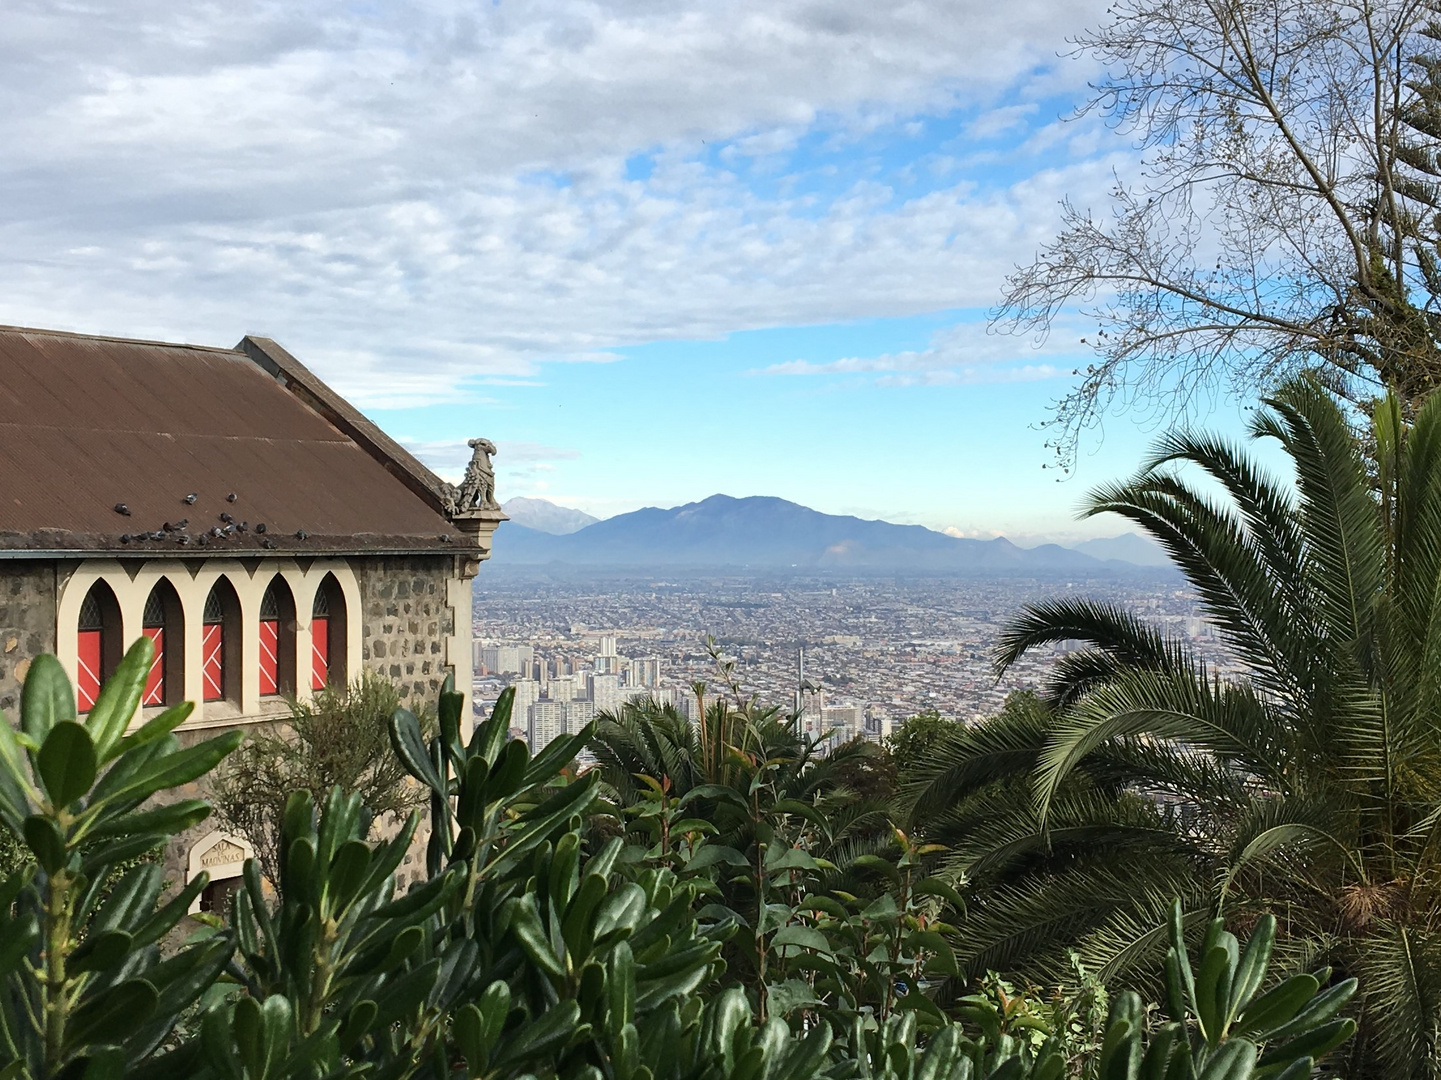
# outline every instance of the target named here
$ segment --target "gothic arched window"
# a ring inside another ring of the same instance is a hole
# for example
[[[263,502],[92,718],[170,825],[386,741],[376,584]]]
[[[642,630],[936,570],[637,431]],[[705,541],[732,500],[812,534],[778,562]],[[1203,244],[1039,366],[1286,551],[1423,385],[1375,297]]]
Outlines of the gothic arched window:
[[[122,646],[119,605],[111,588],[104,581],[96,581],[82,601],[77,623],[77,676],[76,683],[77,705],[82,713],[93,707],[103,681],[112,674],[120,658]]]
[[[175,590],[168,580],[163,579],[154,586],[147,599],[143,614],[143,633],[153,641],[155,653],[142,697],[142,706],[158,706],[177,703],[183,696],[183,652],[184,648],[183,609]]]
[[[346,628],[346,610],[343,595],[333,574],[327,574],[313,600],[311,625],[312,639],[312,664],[311,683],[313,691],[329,686],[345,686],[347,675],[345,668]]]
[[[205,701],[216,701],[228,698],[238,698],[238,687],[234,685],[239,670],[238,651],[240,643],[238,598],[229,582],[223,578],[215,583],[207,597],[203,615],[202,654],[203,696]]]
[[[282,578],[277,576],[271,582],[262,599],[260,611],[259,636],[259,691],[261,695],[293,694],[295,690],[295,605],[290,589]]]

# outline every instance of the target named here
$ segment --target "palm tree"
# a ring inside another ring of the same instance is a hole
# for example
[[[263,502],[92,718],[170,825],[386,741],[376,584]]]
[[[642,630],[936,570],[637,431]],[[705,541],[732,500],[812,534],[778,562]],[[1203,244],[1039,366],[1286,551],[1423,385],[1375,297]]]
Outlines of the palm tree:
[[[859,739],[828,749],[826,741],[800,730],[799,717],[743,699],[733,705],[723,697],[704,703],[703,687],[697,698],[704,704],[694,724],[671,704],[645,698],[625,702],[619,710],[599,713],[590,746],[606,783],[622,808],[635,806],[662,789],[668,804],[686,802],[686,817],[720,825],[722,842],[744,850],[750,843],[758,823],[791,815],[817,854],[825,856],[884,826],[887,802],[855,789],[854,775],[880,760],[878,748]],[[740,814],[735,796],[750,810]]]
[[[688,876],[698,870],[710,880],[708,889],[745,930],[729,943],[723,956],[731,973],[750,988],[759,1018],[767,1016],[784,945],[773,940],[782,927],[801,923],[799,907],[808,894],[844,888],[848,894],[874,892],[875,881],[863,881],[867,859],[896,846],[896,835],[888,819],[889,801],[855,789],[849,780],[881,757],[878,747],[858,739],[826,751],[826,740],[801,731],[800,718],[735,694],[735,705],[721,697],[705,705],[704,686],[696,685],[696,698],[703,706],[694,725],[671,705],[648,699],[627,702],[617,712],[599,714],[590,747],[623,815],[631,818],[630,833],[645,837],[645,856],[671,864]]]
[[[1133,968],[1146,975],[1165,949],[1163,928],[1173,898],[1181,897],[1191,912],[1205,905],[1204,870],[1208,858],[1192,831],[1179,826],[1177,805],[1147,796],[1196,785],[1173,778],[1166,784],[1162,771],[1177,765],[1144,746],[1102,747],[1075,766],[1043,813],[1033,804],[1034,776],[1054,718],[1052,704],[1029,694],[1013,694],[1001,712],[976,728],[959,727],[932,753],[930,768],[901,793],[900,804],[912,832],[944,847],[941,866],[966,887],[967,915],[957,955],[967,972],[1015,972],[1043,985],[1065,985],[1076,975],[1072,951],[1085,966],[1106,976]],[[1144,987],[1155,997],[1159,985]]]
[[[1220,664],[1203,659],[1189,641],[1162,633],[1116,607],[1078,598],[1029,605],[1006,630],[997,666],[1001,672],[1024,653],[1068,640],[1085,644],[1056,663],[1046,693],[1048,710],[959,736],[909,800],[934,835],[956,834],[956,870],[997,886],[969,931],[989,937],[978,949],[1050,972],[1068,944],[1112,977],[1156,954],[1163,931],[1158,906],[1168,889],[1182,895],[1196,920],[1213,908],[1242,925],[1271,910],[1282,924],[1281,949],[1295,966],[1329,963],[1361,978],[1363,1023],[1349,1066],[1353,1076],[1426,1077],[1441,1075],[1441,553],[1441,398],[1430,400],[1407,424],[1394,397],[1378,403],[1364,445],[1330,395],[1304,378],[1284,385],[1251,422],[1252,438],[1276,440],[1295,469],[1294,484],[1270,478],[1249,454],[1219,438],[1184,431],[1164,437],[1135,479],[1093,492],[1086,513],[1124,515],[1164,545],[1193,588],[1228,657]],[[965,834],[989,799],[992,824]]]

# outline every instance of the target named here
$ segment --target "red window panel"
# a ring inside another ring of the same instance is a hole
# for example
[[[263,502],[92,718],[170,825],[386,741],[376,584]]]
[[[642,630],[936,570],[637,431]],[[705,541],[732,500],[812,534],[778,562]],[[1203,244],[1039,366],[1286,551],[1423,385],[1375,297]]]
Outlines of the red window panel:
[[[207,624],[203,626],[202,651],[203,694],[205,702],[224,699],[224,632],[223,624]]]
[[[312,688],[317,691],[325,687],[329,680],[329,654],[330,650],[329,631],[329,617],[316,616],[312,618],[311,626],[313,647],[312,652]]]
[[[77,698],[78,709],[83,712],[91,709],[97,699],[101,684],[102,646],[102,630],[79,630],[78,635]]]
[[[259,651],[260,655],[259,690],[262,695],[275,695],[280,692],[278,655],[279,651],[279,619],[262,619],[259,624]]]
[[[142,705],[147,706],[163,705],[166,697],[165,678],[165,632],[163,627],[144,627],[143,632],[154,644],[154,656],[142,697]]]

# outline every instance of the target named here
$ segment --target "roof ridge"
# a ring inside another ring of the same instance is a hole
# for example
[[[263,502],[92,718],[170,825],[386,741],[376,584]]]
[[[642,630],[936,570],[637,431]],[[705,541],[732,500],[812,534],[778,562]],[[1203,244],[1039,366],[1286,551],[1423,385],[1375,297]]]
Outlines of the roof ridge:
[[[242,358],[245,354],[238,349],[189,343],[136,338],[34,327],[0,324],[0,333],[47,336],[147,346],[223,353]]]

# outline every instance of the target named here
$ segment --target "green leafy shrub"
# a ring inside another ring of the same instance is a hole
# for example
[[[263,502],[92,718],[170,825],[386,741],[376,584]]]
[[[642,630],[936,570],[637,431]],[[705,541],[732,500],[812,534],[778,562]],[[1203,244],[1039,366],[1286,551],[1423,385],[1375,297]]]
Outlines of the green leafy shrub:
[[[265,877],[276,883],[281,878],[280,832],[288,801],[293,792],[305,790],[318,802],[334,787],[358,794],[373,819],[398,821],[425,801],[425,791],[413,783],[389,745],[389,720],[401,702],[394,683],[367,668],[346,687],[325,686],[306,701],[291,699],[281,728],[260,727],[221,765],[214,779],[212,797],[221,823],[250,842]]]
[[[252,860],[224,928],[162,954],[159,945],[206,883],[204,876],[162,901],[158,867],[135,867],[101,900],[106,869],[206,815],[203,802],[146,803],[210,771],[239,741],[231,734],[182,751],[171,732],[189,711],[181,706],[126,735],[151,658],[148,641],[133,648],[83,724],[75,718],[73,695],[53,657],[35,663],[26,684],[19,733],[0,725],[0,821],[35,857],[0,888],[0,1080],[105,1080],[185,1077],[200,1080],[462,1080],[1060,1080],[1070,1065],[1062,1037],[978,1006],[952,1013],[927,996],[921,977],[953,963],[918,905],[943,900],[917,867],[924,852],[899,834],[895,856],[861,864],[886,881],[877,900],[830,905],[808,891],[827,868],[758,828],[754,842],[763,890],[758,923],[797,998],[786,1009],[728,966],[727,947],[756,933],[741,912],[715,901],[720,877],[753,871],[724,856],[698,868],[697,855],[629,860],[624,836],[590,847],[588,817],[601,811],[599,773],[572,778],[566,767],[590,733],[557,742],[536,755],[508,735],[511,695],[463,739],[464,697],[445,688],[433,736],[406,710],[396,711],[390,729],[398,760],[429,793],[428,879],[401,895],[395,877],[420,820],[415,813],[392,839],[369,840],[369,814],[355,794],[334,789],[319,803],[303,790],[288,800],[280,827],[280,888],[272,900]],[[1353,980],[1322,991],[1326,973],[1294,976],[1262,994],[1275,927],[1265,919],[1245,947],[1213,923],[1195,969],[1187,961],[1178,908],[1167,963],[1169,1021],[1149,1031],[1137,996],[1117,995],[1098,1054],[1082,1065],[1101,1080],[1297,1080],[1354,1028],[1337,1015],[1356,990]]]
[[[195,799],[150,806],[150,799],[204,776],[240,742],[235,732],[183,749],[171,732],[191,713],[190,704],[169,709],[129,733],[153,655],[153,645],[144,637],[130,649],[82,722],[77,716],[74,692],[56,658],[37,656],[23,686],[19,729],[0,721],[0,821],[13,839],[22,841],[34,860],[0,883],[0,1076],[49,1080],[55,1077],[117,1078],[152,1056],[181,1017],[218,978],[232,951],[225,936],[197,940],[163,956],[159,943],[180,921],[208,881],[203,873],[177,894],[162,900],[161,867],[147,862],[133,867],[106,891],[112,871],[208,816],[209,806]]]
[[[1022,657],[1064,641],[1078,644],[1051,666],[1046,711],[1005,714],[940,746],[931,775],[912,792],[918,820],[951,849],[950,868],[977,892],[965,958],[1049,983],[1069,947],[1093,966],[1141,982],[1158,958],[1156,926],[1175,895],[1194,913],[1223,909],[1233,921],[1284,910],[1290,963],[1329,963],[1362,979],[1357,1011],[1362,1031],[1351,1066],[1357,1076],[1426,1080],[1441,1076],[1441,893],[1437,886],[1437,826],[1441,821],[1441,742],[1437,736],[1441,663],[1441,394],[1410,411],[1391,394],[1372,403],[1366,423],[1310,377],[1285,381],[1252,417],[1250,437],[1279,449],[1284,478],[1263,457],[1214,434],[1182,430],[1163,436],[1136,476],[1091,493],[1086,514],[1118,513],[1162,544],[1183,574],[1227,661],[1218,667],[1197,642],[1120,607],[1071,594],[1026,605],[1001,634],[997,674]]]

